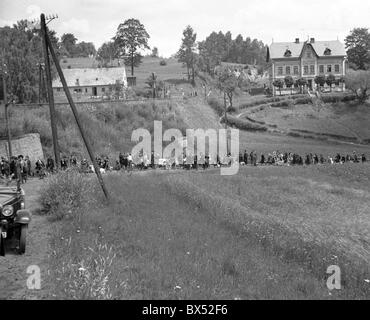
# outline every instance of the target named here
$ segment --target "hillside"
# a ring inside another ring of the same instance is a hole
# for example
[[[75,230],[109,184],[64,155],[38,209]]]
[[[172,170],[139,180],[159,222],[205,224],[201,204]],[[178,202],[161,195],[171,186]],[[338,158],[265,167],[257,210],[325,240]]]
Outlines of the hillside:
[[[319,108],[311,104],[291,104],[287,106],[283,103],[279,103],[254,107],[241,112],[238,116],[241,119],[254,122],[286,132],[301,134],[313,135],[319,137],[325,137],[340,140],[358,142],[370,142],[370,130],[367,124],[370,120],[370,109],[368,104],[359,105],[355,102],[349,103],[325,103]]]
[[[170,128],[178,128],[184,133],[186,126],[174,104],[168,101],[158,102],[110,103],[109,102],[92,104],[87,103],[78,105],[79,114],[85,130],[96,153],[116,157],[119,152],[130,152],[135,143],[131,142],[131,134],[134,129],[143,128],[148,129],[152,134],[154,120],[161,120],[163,124],[163,130]],[[41,107],[15,106],[11,109],[10,116],[11,130],[13,137],[22,135],[28,133],[39,133],[44,151],[44,155],[52,154],[52,138],[50,124],[50,119],[48,107],[46,105]],[[58,135],[61,152],[66,155],[74,154],[83,157],[87,157],[87,153],[85,149],[71,110],[67,105],[58,105],[57,112]],[[5,127],[0,127],[0,137],[6,137]]]

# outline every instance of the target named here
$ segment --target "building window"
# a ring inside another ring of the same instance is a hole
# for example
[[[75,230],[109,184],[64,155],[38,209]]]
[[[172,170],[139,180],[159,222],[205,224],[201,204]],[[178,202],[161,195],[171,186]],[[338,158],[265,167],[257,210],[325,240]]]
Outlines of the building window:
[[[294,66],[294,75],[298,75],[299,74],[299,70],[298,66]]]
[[[87,87],[86,89],[85,87],[85,93],[89,92],[88,91]]]
[[[332,66],[331,65],[327,65],[327,72],[330,73],[332,72]]]
[[[324,65],[319,65],[319,73],[324,73]]]
[[[324,52],[324,55],[331,55],[331,49],[327,48],[326,48]]]
[[[57,92],[60,92],[60,88],[57,88]]]
[[[288,49],[287,49],[284,54],[285,57],[291,57],[291,51]]]
[[[100,90],[103,92],[105,92],[105,88],[104,87]]]
[[[310,65],[310,74],[315,74],[315,65]]]
[[[305,75],[308,74],[309,70],[308,66],[306,64],[304,67],[304,73]]]
[[[340,68],[339,64],[335,64],[335,73],[339,73],[340,72]]]
[[[278,67],[278,75],[282,75],[283,73],[283,67]]]
[[[290,70],[291,72],[290,66],[287,66],[286,69],[286,74],[289,75],[290,75]]]

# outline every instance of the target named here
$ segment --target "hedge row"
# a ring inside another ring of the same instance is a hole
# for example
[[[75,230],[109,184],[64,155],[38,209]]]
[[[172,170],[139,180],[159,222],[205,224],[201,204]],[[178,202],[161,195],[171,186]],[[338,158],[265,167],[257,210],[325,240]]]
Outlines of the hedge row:
[[[344,95],[340,94],[331,94],[327,95],[323,95],[321,98],[324,103],[332,103],[345,102],[352,101],[356,99],[356,96],[351,94]],[[302,97],[298,98],[293,101],[287,100],[281,102],[275,103],[270,104],[271,107],[281,107],[279,108],[289,107],[292,103],[293,105],[302,104],[311,104],[312,102],[311,98],[307,97]]]
[[[280,106],[285,107],[289,105],[285,103],[278,105],[282,101],[287,102],[294,99],[294,105],[299,104],[307,104],[311,103],[311,99],[305,94],[297,94],[295,95],[279,97],[275,97],[267,98],[244,104],[240,105],[239,109],[247,108],[260,105],[273,103],[272,107],[278,107]],[[342,93],[338,94],[323,94],[322,97],[323,103],[327,103],[346,102],[355,100],[356,96],[352,94],[345,94]]]
[[[236,117],[230,116],[227,117],[228,121],[228,124],[239,129],[249,131],[267,131],[267,128],[263,126],[256,123],[250,122],[251,121],[241,119]],[[224,123],[224,117],[222,117],[221,122]]]
[[[239,109],[247,108],[264,104],[272,103],[277,102],[284,100],[291,99],[296,99],[307,96],[303,94],[297,94],[295,95],[284,96],[276,97],[266,98],[243,104],[239,106]]]

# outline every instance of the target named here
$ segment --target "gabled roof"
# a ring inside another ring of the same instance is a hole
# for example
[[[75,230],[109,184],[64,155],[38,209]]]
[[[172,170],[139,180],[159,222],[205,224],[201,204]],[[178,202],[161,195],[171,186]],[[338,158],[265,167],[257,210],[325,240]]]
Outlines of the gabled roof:
[[[327,48],[331,50],[331,56],[345,56],[346,54],[345,48],[343,44],[338,40],[332,41],[316,41],[312,43],[308,41],[296,43],[294,42],[275,42],[271,44],[269,49],[270,55],[270,59],[283,59],[298,58],[301,54],[303,48],[306,43],[312,45],[312,46],[316,53],[320,57],[324,57],[328,56],[323,54]],[[285,57],[284,55],[287,50],[291,51],[291,57]]]
[[[77,69],[63,69],[63,73],[67,83],[67,87],[84,86],[92,86],[111,85],[115,84],[118,79],[123,82],[125,86],[127,85],[126,72],[124,67],[116,67],[114,68],[93,68]],[[52,87],[62,87],[62,84],[59,78],[53,80]]]
[[[79,68],[96,68],[98,67],[103,64],[96,59],[97,58],[91,57],[81,57],[71,58],[65,57],[60,59],[60,65],[62,69]],[[119,67],[124,64],[121,60],[121,65],[118,59],[114,59],[109,63],[108,67]]]
[[[327,48],[332,51],[331,52],[331,56],[344,56],[346,55],[346,51],[344,46],[339,40],[336,40],[332,41],[316,41],[312,43],[311,44],[318,56],[321,57],[325,56],[324,53]]]

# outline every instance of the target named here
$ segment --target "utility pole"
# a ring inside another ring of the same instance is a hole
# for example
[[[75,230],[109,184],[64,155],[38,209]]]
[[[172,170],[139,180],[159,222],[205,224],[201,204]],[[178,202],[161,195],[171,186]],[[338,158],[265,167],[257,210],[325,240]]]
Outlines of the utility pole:
[[[6,76],[7,73],[5,61],[5,50],[3,50],[2,63],[2,68],[3,90],[3,96],[5,111],[5,116],[6,128],[8,144],[9,158],[9,164],[11,159],[12,155],[12,152],[11,137],[9,121],[8,108],[9,105],[7,95]]]
[[[47,40],[48,36],[47,33],[47,29],[45,21],[45,15],[41,14],[40,20],[41,24],[41,32],[43,45],[43,49],[45,62],[45,68],[47,87],[49,105],[51,124],[54,152],[56,169],[58,170],[60,166],[60,154],[58,140],[58,136],[56,122],[56,117],[52,85],[51,69],[49,57],[48,52],[48,47]]]
[[[43,101],[44,103],[44,86],[45,86],[43,74],[45,64],[40,62],[41,63],[37,63],[37,65],[39,68],[39,96],[38,98],[40,106]]]
[[[98,166],[89,141],[86,136],[75,105],[68,87],[63,73],[56,55],[49,37],[45,31],[45,38],[46,44],[50,52],[54,62],[66,95],[69,103],[71,107],[73,113],[80,132],[91,160],[93,164],[95,172],[104,194],[107,199],[109,199],[109,195],[104,183],[102,176],[100,172],[100,168]],[[43,13],[41,16],[41,21],[45,22]]]

